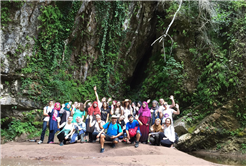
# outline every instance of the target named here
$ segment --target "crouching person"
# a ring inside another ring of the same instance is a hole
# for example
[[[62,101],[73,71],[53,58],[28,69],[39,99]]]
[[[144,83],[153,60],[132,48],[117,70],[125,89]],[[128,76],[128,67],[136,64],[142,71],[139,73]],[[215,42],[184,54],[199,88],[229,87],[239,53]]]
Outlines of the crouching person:
[[[151,145],[157,145],[159,146],[160,144],[159,135],[162,131],[163,134],[163,129],[165,128],[161,125],[161,121],[158,117],[156,120],[155,118],[155,123],[151,126],[150,131],[151,129],[151,133],[149,135],[149,140]]]
[[[58,133],[57,138],[59,139],[60,145],[60,146],[64,146],[62,145],[66,144],[66,141],[70,141],[71,140],[71,136],[74,132],[74,124],[72,122],[73,118],[74,117],[70,116],[69,115],[68,120],[67,122],[63,122],[60,126],[59,124],[60,122],[60,118],[57,118],[58,123],[56,124],[58,124],[58,128],[64,128]]]
[[[76,123],[74,123],[74,132],[71,138],[71,139],[70,143],[74,143],[78,140],[80,139],[81,144],[82,143],[86,142],[84,140],[86,129],[86,125],[82,120],[82,118],[78,117],[76,119]]]
[[[173,147],[173,145],[176,139],[175,137],[175,133],[174,128],[171,124],[172,123],[170,118],[166,118],[165,123],[164,129],[164,133],[161,132],[159,136],[160,138],[160,143],[162,146],[169,147]]]
[[[135,143],[135,147],[136,149],[139,145],[139,140],[141,136],[140,127],[142,124],[143,123],[139,120],[137,114],[135,117],[135,121],[132,114],[128,115],[128,117],[129,122],[126,125],[127,141],[128,143],[132,143],[137,142]]]
[[[100,128],[103,129],[107,129],[107,133],[105,134],[101,134],[100,138],[100,142],[101,148],[100,153],[103,153],[104,151],[104,144],[105,140],[108,141],[112,141],[112,147],[114,148],[115,146],[119,141],[118,137],[122,135],[123,133],[121,127],[117,122],[116,124],[117,120],[117,116],[113,115],[111,118],[111,122],[109,122],[102,126],[102,125],[103,124],[99,123]]]

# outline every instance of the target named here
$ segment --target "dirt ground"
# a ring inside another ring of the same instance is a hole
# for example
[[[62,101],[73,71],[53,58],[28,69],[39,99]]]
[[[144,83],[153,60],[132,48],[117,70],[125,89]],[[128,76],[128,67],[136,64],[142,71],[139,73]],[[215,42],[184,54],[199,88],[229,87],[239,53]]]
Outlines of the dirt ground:
[[[172,149],[159,146],[152,146],[144,144],[140,144],[139,148],[135,148],[134,145],[130,144],[119,143],[115,148],[111,148],[109,143],[105,144],[105,152],[101,154],[100,152],[99,154],[100,146],[98,142],[94,143],[88,143],[80,144],[82,143],[68,144],[60,147],[58,143],[52,144],[46,144],[46,143],[39,145],[35,142],[12,142],[1,145],[1,165],[5,166],[10,165],[164,165],[166,166],[170,165],[174,166],[175,165],[193,165],[212,166],[219,165],[190,155],[175,149]]]

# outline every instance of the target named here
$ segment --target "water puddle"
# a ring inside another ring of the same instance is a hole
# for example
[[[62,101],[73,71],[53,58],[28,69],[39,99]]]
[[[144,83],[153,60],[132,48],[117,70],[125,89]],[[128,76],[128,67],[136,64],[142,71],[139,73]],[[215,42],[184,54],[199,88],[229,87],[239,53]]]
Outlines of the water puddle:
[[[192,155],[196,157],[201,158],[208,161],[219,164],[231,165],[238,166],[246,166],[246,154],[242,155],[225,155],[216,153],[202,152],[193,152],[189,154]]]

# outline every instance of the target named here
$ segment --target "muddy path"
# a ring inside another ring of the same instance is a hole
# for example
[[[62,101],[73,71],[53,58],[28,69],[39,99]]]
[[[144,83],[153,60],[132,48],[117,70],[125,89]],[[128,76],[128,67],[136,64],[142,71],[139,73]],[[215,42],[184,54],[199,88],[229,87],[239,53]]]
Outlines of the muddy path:
[[[60,146],[56,143],[57,144],[43,144],[39,145],[34,142],[12,142],[1,145],[1,165],[5,166],[6,165],[166,165],[164,166],[173,165],[195,165],[212,166],[219,165],[190,155],[175,149],[172,149],[163,147],[146,145],[147,144],[140,144],[139,148],[135,148],[133,145],[120,143],[114,148],[111,148],[109,143],[105,144],[105,151],[103,154],[99,153],[100,147],[99,142],[93,143],[88,143],[80,144],[82,143],[71,144]]]

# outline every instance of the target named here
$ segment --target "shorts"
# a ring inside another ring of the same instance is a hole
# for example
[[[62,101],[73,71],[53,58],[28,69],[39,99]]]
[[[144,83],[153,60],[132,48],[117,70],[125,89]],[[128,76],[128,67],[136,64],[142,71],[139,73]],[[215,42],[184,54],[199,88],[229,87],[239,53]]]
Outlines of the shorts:
[[[104,134],[105,136],[105,140],[108,141],[115,141],[119,142],[119,139],[117,138],[112,139],[111,136],[110,136],[106,134]]]

